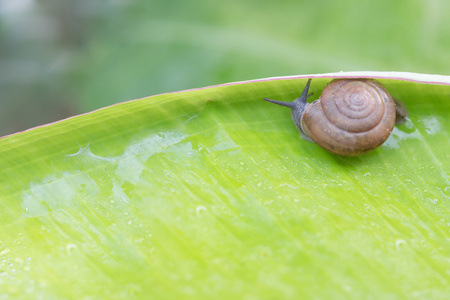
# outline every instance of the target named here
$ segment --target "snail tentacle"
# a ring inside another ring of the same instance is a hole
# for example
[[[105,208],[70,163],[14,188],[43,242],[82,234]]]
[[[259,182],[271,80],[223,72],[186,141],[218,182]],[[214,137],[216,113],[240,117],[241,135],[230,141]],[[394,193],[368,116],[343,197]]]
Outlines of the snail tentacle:
[[[308,92],[311,80],[312,79],[308,79],[307,83],[300,96],[296,99],[291,102],[279,101],[266,98],[264,100],[275,104],[287,107],[291,109],[291,116],[294,123],[296,127],[299,131],[301,135],[304,139],[314,143],[314,141],[307,135],[305,133],[302,128],[301,123],[301,118],[298,116],[302,116],[309,103],[307,103]]]

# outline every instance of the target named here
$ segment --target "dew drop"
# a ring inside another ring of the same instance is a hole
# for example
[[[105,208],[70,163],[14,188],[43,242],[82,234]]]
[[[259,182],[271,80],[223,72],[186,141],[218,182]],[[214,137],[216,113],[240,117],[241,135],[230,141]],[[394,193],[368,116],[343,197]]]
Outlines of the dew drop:
[[[196,207],[196,213],[197,217],[201,217],[202,212],[205,212],[207,210],[205,206],[200,205]]]

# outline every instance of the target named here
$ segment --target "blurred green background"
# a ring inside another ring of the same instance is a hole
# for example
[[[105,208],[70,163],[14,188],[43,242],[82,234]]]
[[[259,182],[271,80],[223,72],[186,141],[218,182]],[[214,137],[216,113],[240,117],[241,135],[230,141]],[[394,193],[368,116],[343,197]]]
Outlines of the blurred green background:
[[[161,93],[234,81],[276,76],[339,71],[370,70],[450,74],[450,17],[450,2],[443,0],[419,0],[335,1],[329,0],[297,1],[230,0],[226,1],[186,0],[0,0],[0,136],[119,102]]]

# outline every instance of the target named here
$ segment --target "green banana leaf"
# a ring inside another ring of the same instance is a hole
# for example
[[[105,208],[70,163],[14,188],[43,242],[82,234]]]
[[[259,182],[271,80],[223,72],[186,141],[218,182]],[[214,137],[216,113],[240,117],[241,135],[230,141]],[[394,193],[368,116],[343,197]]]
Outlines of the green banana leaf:
[[[450,295],[450,156],[449,152],[450,76],[387,72],[346,72],[253,80],[159,95],[119,104],[0,139],[0,298],[59,299],[292,299],[448,299]],[[310,91],[317,97],[330,78],[359,77],[377,78],[397,98],[404,102],[410,114],[406,123],[397,127],[384,145],[371,153],[357,157],[336,156],[301,138],[290,118],[289,110],[263,101],[265,97],[287,101],[298,97],[308,78],[313,78]]]

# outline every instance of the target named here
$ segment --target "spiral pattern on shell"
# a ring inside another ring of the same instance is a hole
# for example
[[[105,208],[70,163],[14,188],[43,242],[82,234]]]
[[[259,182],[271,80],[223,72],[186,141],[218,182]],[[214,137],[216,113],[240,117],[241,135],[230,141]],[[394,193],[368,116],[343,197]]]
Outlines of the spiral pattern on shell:
[[[381,145],[390,136],[395,124],[395,104],[391,95],[381,84],[374,80],[368,79],[338,79],[330,82],[324,89],[320,98],[307,107],[301,119],[301,125],[304,132],[316,143],[327,150],[334,153],[348,156],[359,155],[370,151]]]

